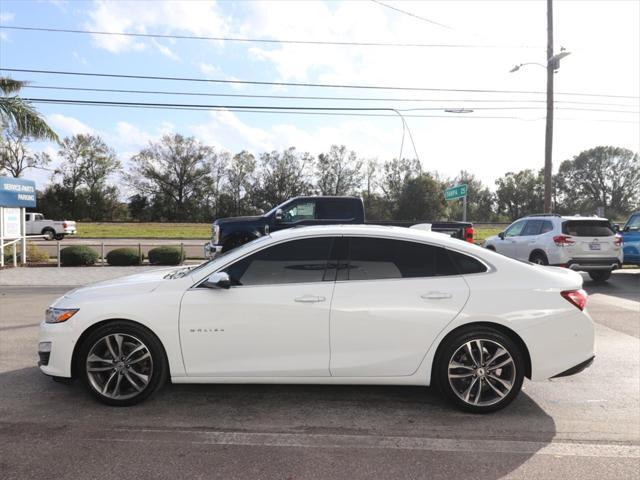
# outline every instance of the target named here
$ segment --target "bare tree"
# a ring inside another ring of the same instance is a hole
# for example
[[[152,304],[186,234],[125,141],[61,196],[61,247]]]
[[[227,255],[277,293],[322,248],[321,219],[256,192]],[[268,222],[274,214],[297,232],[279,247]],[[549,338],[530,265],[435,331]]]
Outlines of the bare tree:
[[[363,161],[357,157],[354,151],[348,152],[346,146],[342,146],[332,145],[329,152],[320,154],[316,163],[317,187],[321,195],[351,195],[357,192],[361,185],[364,176],[362,171]]]
[[[35,153],[30,151],[27,146],[30,139],[26,134],[21,132],[13,125],[5,124],[0,137],[0,173],[7,173],[13,177],[20,177],[27,169],[36,168],[45,168],[50,162],[50,156],[43,152]]]

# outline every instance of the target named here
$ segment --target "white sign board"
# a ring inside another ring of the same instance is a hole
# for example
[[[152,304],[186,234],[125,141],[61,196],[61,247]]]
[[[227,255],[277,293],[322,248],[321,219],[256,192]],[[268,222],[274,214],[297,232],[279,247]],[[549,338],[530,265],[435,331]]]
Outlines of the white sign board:
[[[6,239],[15,239],[21,237],[21,208],[8,208],[6,207],[2,209],[3,213],[2,230],[2,236]]]

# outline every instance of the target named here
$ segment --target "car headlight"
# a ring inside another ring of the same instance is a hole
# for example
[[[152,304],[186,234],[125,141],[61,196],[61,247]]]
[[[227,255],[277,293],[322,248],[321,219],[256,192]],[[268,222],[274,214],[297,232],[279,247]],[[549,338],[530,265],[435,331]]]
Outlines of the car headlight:
[[[53,308],[51,307],[46,310],[45,319],[45,323],[58,323],[65,322],[79,311],[77,308],[73,309]]]
[[[212,225],[212,242],[214,245],[218,244],[219,240],[220,229],[219,225],[214,225],[216,224]]]

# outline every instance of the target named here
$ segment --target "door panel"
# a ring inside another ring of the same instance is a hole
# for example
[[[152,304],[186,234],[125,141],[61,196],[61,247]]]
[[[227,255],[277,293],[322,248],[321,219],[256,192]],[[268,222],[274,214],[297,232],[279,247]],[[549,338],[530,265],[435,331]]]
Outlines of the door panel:
[[[334,282],[317,282],[317,283],[235,287],[227,290],[200,288],[187,291],[182,300],[180,322],[180,335],[187,375],[204,376],[329,376],[329,312]]]
[[[468,298],[469,292],[465,281],[460,276],[336,282],[331,311],[331,375],[336,376],[399,376],[412,374],[418,367],[431,344],[440,332],[460,311]]]

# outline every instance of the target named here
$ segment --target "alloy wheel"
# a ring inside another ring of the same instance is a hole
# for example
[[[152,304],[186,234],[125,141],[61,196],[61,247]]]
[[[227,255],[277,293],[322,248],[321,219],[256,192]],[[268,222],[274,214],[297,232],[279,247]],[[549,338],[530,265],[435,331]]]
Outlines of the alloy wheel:
[[[461,400],[469,405],[480,406],[489,406],[498,403],[511,392],[516,380],[516,366],[513,358],[506,348],[498,342],[487,339],[473,339],[460,346],[450,358],[447,371],[449,383],[453,391]]]
[[[131,335],[120,333],[114,333],[103,336],[90,348],[86,361],[86,371],[89,382],[94,389],[103,396],[115,400],[124,400],[132,398],[144,391],[151,379],[153,372],[153,359],[149,348],[139,339]]]

